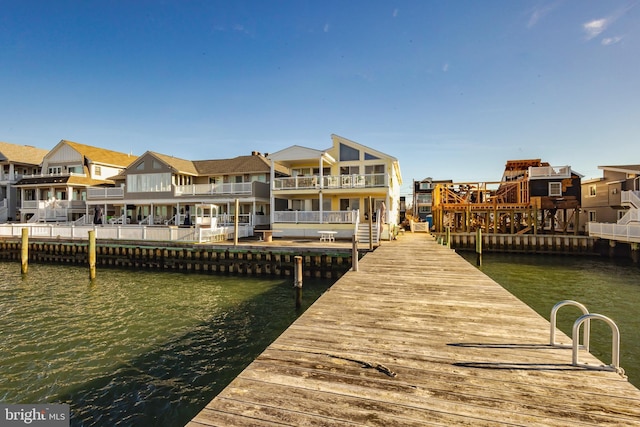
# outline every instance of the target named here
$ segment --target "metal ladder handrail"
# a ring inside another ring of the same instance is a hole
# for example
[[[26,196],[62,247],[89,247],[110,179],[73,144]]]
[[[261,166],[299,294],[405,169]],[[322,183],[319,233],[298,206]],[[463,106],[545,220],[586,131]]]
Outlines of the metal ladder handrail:
[[[592,319],[598,319],[603,321],[609,325],[612,331],[612,361],[610,365],[602,367],[607,370],[612,370],[621,373],[624,377],[624,370],[619,365],[620,332],[617,326],[613,320],[603,315],[594,313],[588,313],[590,314],[585,314],[577,319],[574,323],[572,331],[573,348],[572,353],[572,362],[573,366],[579,366],[578,355],[578,341],[576,338],[579,334],[579,330],[583,323],[588,322]]]
[[[571,305],[580,308],[584,316],[589,313],[588,309],[582,304],[578,302],[571,300],[563,300],[554,305],[551,311],[550,318],[550,346],[561,346],[560,344],[556,344],[555,340],[556,330],[556,325],[557,313],[560,308],[564,306]],[[588,320],[585,324],[583,338],[583,346],[585,350],[589,351],[590,331],[590,323]]]

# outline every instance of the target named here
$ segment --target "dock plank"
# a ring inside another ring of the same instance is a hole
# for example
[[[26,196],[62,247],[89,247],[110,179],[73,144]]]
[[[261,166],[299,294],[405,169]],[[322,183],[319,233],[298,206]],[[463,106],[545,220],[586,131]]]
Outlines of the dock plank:
[[[571,349],[549,346],[549,323],[529,307],[452,251],[436,243],[428,235],[408,234],[397,241],[387,242],[360,260],[359,271],[347,273],[191,421],[187,426],[259,426],[263,425],[322,426],[370,425],[375,426],[475,425],[488,426],[521,425],[640,425],[640,392],[618,373],[571,366]],[[604,363],[582,350],[579,359],[595,368]],[[559,332],[556,340],[569,344],[571,339]]]

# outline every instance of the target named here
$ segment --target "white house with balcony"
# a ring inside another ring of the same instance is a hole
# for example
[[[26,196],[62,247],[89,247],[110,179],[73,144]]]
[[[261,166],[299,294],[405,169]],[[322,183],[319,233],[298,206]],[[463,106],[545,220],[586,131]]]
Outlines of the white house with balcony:
[[[137,157],[135,156],[65,140],[61,140],[53,149],[46,153],[42,161],[42,165],[38,173],[24,174],[15,186],[20,193],[20,222],[59,222],[84,221],[87,214],[87,189],[91,187],[113,185],[114,183],[109,177],[116,175]]]
[[[20,145],[0,142],[0,223],[4,223],[11,220],[16,222],[19,217],[20,194],[14,185],[25,175],[40,174],[40,166],[48,150],[38,148],[26,145]]]
[[[320,150],[295,145],[267,156],[271,161],[271,226],[276,236],[317,238],[320,231],[335,231],[338,238],[349,238],[356,232],[362,242],[368,239],[368,226],[370,217],[373,224],[373,239],[387,238],[398,223],[400,206],[400,190],[402,179],[398,160],[392,156],[337,135],[331,135],[332,147]],[[291,173],[286,177],[276,177],[277,165],[285,166]]]

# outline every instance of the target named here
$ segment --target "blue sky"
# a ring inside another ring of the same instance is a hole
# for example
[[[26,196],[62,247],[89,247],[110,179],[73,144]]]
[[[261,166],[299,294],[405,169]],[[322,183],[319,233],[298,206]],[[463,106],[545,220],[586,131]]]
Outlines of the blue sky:
[[[598,165],[640,163],[640,0],[492,1],[361,1],[357,0],[227,1],[36,1],[0,0],[0,141],[51,149],[61,138],[138,155],[151,150],[192,160],[234,157],[256,151],[274,152],[295,144],[321,149],[330,147],[332,132],[391,155],[400,161],[404,181],[403,194],[410,194],[412,180],[428,177],[458,181],[499,181],[506,160],[540,158],[554,165],[569,165],[587,178],[601,176]]]

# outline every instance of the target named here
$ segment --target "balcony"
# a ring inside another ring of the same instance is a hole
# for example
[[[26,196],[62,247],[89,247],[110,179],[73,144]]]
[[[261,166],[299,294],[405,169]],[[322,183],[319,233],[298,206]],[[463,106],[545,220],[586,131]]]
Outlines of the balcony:
[[[0,172],[0,183],[4,184],[13,183],[14,183],[20,180],[23,176],[22,174],[15,173],[11,174],[6,172]]]
[[[528,172],[529,180],[546,179],[564,179],[571,178],[571,166],[547,166],[545,167],[529,167]]]
[[[348,189],[377,188],[387,186],[386,174],[354,174],[349,175],[325,176],[321,177],[317,175],[311,176],[300,176],[284,178],[276,178],[274,181],[274,190],[316,189]]]
[[[91,187],[87,189],[87,200],[93,200],[116,199],[124,199],[124,187]]]
[[[21,177],[26,179],[33,178],[47,178],[54,177],[52,178],[69,177],[73,176],[78,177],[88,177],[88,175],[84,173],[66,172],[64,173],[45,173],[24,175]]]
[[[176,196],[215,195],[252,195],[252,182],[245,182],[243,183],[201,184],[184,185],[176,186],[175,193]]]
[[[355,224],[358,219],[358,210],[352,210],[350,211],[325,211],[321,212],[317,211],[277,211],[273,213],[274,223],[289,223],[298,224],[302,223],[317,224],[321,223],[330,224]]]

